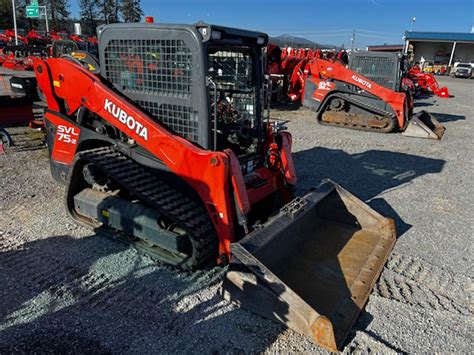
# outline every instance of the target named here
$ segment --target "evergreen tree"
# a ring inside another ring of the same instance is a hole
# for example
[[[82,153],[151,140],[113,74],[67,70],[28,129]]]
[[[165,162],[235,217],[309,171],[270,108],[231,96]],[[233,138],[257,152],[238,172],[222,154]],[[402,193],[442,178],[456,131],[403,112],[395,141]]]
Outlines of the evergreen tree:
[[[0,29],[13,29],[14,26],[13,21],[12,0],[0,0]],[[15,3],[17,24],[18,28],[24,28],[28,22],[26,19],[25,14],[26,0],[16,0]]]
[[[8,29],[13,27],[12,3],[11,0],[0,0],[0,28],[4,29]]]
[[[144,14],[141,8],[140,4],[140,0],[123,0],[122,4],[120,8],[120,11],[124,22],[140,22],[142,14],[143,15]]]
[[[120,5],[119,1],[117,0],[100,0],[99,2],[99,6],[103,16],[103,20],[105,24],[114,23],[118,22],[118,13]]]
[[[97,22],[99,18],[99,8],[98,4],[96,0],[79,0],[80,9],[80,13],[83,31],[85,33],[91,34],[95,34],[96,28],[98,23]]]
[[[47,0],[46,5],[48,10],[48,14],[50,22],[50,30],[61,30],[66,29],[70,14],[69,9],[69,5],[68,0]]]

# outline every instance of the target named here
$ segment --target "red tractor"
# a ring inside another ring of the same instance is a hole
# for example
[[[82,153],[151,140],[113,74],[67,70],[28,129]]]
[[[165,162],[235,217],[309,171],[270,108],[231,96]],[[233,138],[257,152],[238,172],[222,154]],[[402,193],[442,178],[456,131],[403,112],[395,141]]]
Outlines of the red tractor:
[[[435,95],[442,98],[449,98],[450,96],[449,91],[447,87],[440,87],[433,73],[426,73],[421,71],[418,66],[413,66],[408,70],[407,77],[414,82],[414,84],[418,86],[421,90],[427,91],[431,91]]]

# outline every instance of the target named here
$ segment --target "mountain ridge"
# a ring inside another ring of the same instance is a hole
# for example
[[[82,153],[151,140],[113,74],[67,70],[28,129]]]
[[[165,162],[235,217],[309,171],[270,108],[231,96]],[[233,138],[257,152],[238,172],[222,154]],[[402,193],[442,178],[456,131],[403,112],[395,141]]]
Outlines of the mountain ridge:
[[[287,46],[294,47],[308,47],[313,48],[330,49],[337,48],[339,47],[332,44],[323,44],[315,42],[303,37],[294,36],[289,34],[283,34],[278,36],[273,36],[269,38],[269,42],[280,46],[281,47]]]

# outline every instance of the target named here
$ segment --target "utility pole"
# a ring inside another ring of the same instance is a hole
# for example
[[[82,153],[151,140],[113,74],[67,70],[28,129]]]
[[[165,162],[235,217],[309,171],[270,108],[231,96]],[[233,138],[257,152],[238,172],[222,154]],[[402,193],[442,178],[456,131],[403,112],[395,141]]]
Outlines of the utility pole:
[[[354,29],[352,34],[351,43],[351,53],[352,53],[354,49],[354,45],[356,33],[356,30]]]
[[[44,9],[44,13],[46,24],[45,22],[46,26],[46,32],[49,33],[49,27],[48,16],[46,4],[46,0],[44,3],[44,6],[39,6],[39,8],[43,8]]]
[[[404,40],[404,53],[407,54],[408,52],[409,43],[409,39],[407,38],[408,34],[406,30],[404,37],[403,35],[402,39]],[[409,32],[412,32],[413,28],[414,25],[416,21],[416,17],[412,17],[411,20],[410,24],[410,28]]]
[[[416,21],[416,17],[413,17],[411,20],[410,28],[410,32],[412,32],[413,28],[414,25]]]
[[[12,0],[12,5],[13,17],[14,25],[15,41],[15,45],[18,45],[18,37],[17,30],[16,13],[15,4],[15,0]]]

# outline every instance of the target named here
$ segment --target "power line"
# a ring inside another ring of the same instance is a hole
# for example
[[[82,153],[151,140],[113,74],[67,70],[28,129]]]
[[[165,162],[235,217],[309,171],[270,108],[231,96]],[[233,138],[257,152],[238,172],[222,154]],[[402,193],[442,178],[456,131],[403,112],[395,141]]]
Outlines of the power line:
[[[323,30],[319,31],[315,30],[307,30],[303,31],[297,30],[292,30],[286,29],[288,30],[277,29],[279,30],[267,30],[267,32],[274,33],[278,32],[279,33],[286,33],[290,32],[294,34],[299,34],[318,33],[325,33],[344,32],[351,31],[351,29],[347,29],[327,30]]]
[[[351,52],[353,52],[354,47],[354,43],[356,34],[356,30],[354,29],[352,34],[351,43]]]
[[[357,29],[358,32],[366,32],[370,33],[385,34],[393,34],[396,32],[389,32],[379,31],[367,30],[361,29]]]
[[[282,30],[267,30],[266,32],[274,34],[279,33],[289,34],[296,35],[307,35],[332,34],[336,34],[334,35],[340,34],[340,32],[348,33],[352,33],[353,29],[342,29],[338,30],[334,30],[314,31],[304,31]],[[398,34],[394,32],[390,32],[376,31],[359,29],[355,29],[358,32],[365,32],[369,34],[389,35],[393,35],[395,36]]]
[[[359,33],[358,35],[362,37],[374,38],[378,38],[385,39],[385,38],[390,39],[399,38],[394,36],[393,37],[383,36],[372,35],[362,34]]]

